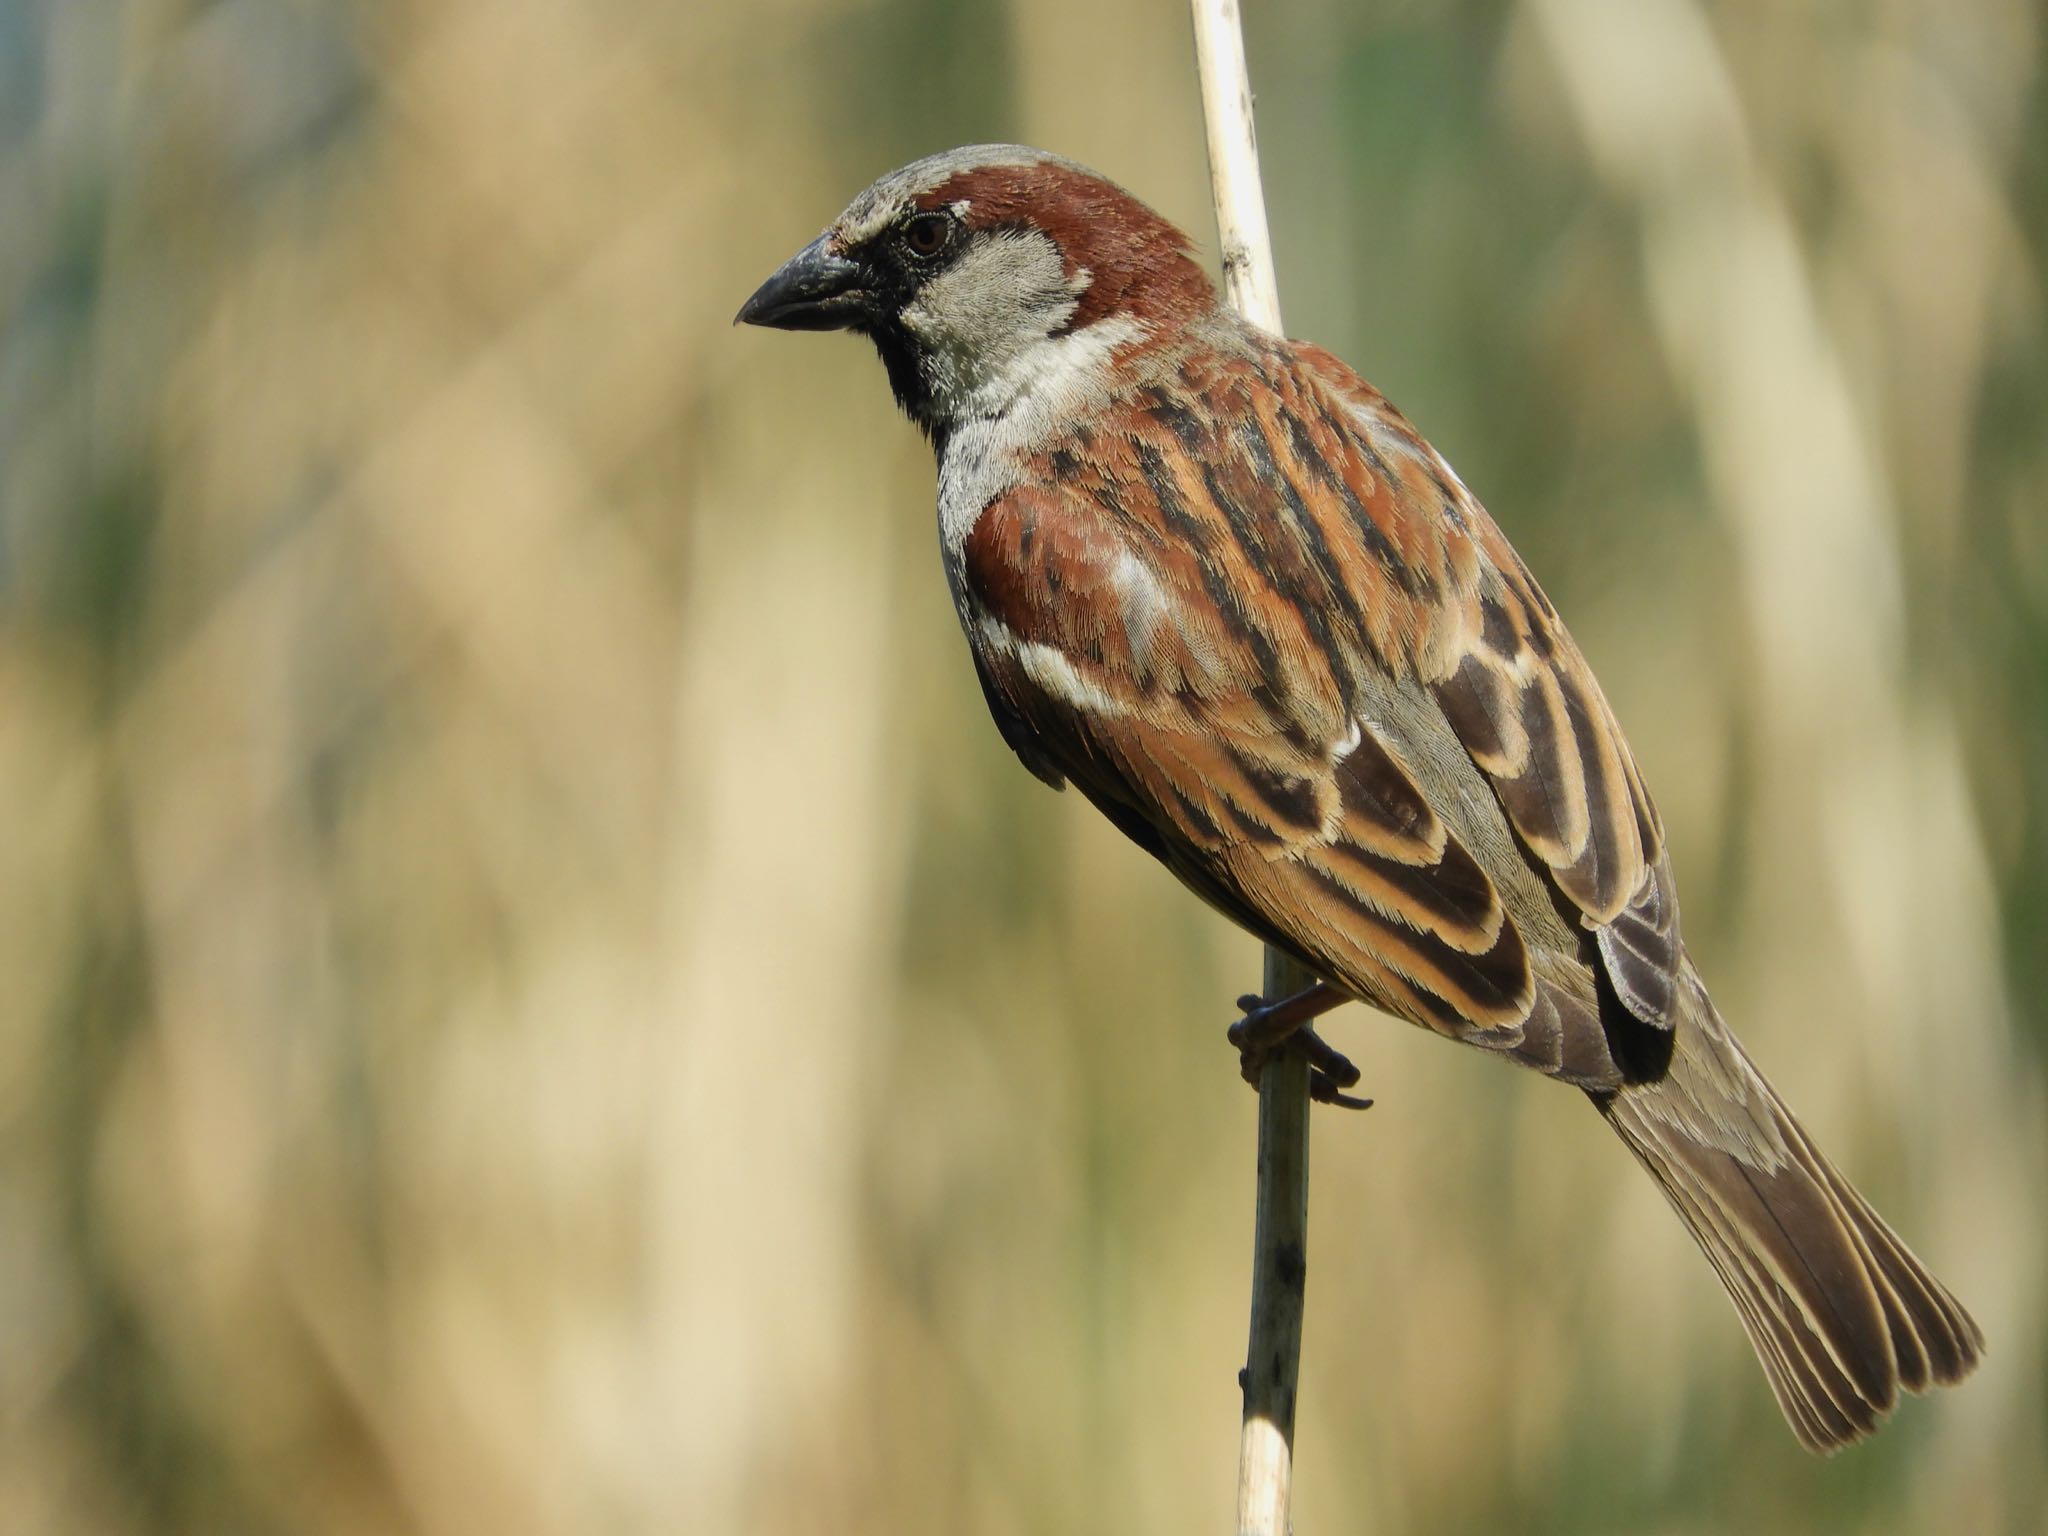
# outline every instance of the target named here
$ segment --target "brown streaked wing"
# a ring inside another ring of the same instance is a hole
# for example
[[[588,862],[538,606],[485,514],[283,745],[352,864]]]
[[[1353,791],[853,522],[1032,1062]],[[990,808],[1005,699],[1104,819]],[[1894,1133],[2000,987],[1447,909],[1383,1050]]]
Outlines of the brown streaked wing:
[[[1518,835],[1596,936],[1605,967],[1623,1003],[1644,1022],[1669,1026],[1682,951],[1676,898],[1659,819],[1624,738],[1596,679],[1551,604],[1487,513],[1399,413],[1343,363],[1317,347],[1296,346],[1299,360],[1343,406],[1323,419],[1349,438],[1355,472],[1370,481],[1361,508],[1387,543],[1412,547],[1421,541],[1407,530],[1421,524],[1447,530],[1433,622],[1417,619],[1407,630],[1413,644],[1404,662],[1431,688],[1447,723],[1493,786]]]
[[[1434,811],[1392,742],[1346,710],[1345,651],[1357,638],[1331,636],[1331,561],[1297,537],[1308,504],[1253,531],[1264,479],[1233,460],[1198,467],[1153,434],[1175,429],[1155,416],[1119,444],[1095,444],[1105,484],[1096,486],[1072,463],[991,503],[964,544],[962,574],[984,613],[969,629],[991,696],[1032,739],[1036,761],[1053,765],[1121,825],[1135,813],[1150,837],[1124,827],[1227,915],[1299,952],[1327,976],[1415,1021],[1447,1033],[1511,1045],[1534,996],[1527,951],[1490,878]]]

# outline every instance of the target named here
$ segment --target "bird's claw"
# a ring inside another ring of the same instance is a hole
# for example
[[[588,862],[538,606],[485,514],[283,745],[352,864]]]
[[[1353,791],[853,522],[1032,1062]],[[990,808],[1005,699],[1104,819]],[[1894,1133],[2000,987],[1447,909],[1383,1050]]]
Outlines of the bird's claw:
[[[1361,1081],[1357,1066],[1319,1037],[1309,1021],[1344,999],[1342,994],[1320,984],[1301,993],[1272,1003],[1254,993],[1239,997],[1237,1004],[1244,1014],[1228,1028],[1227,1037],[1240,1053],[1240,1072],[1248,1083],[1257,1086],[1261,1070],[1274,1051],[1293,1043],[1302,1050],[1310,1066],[1310,1096],[1316,1101],[1352,1109],[1367,1109],[1373,1101],[1343,1092]]]

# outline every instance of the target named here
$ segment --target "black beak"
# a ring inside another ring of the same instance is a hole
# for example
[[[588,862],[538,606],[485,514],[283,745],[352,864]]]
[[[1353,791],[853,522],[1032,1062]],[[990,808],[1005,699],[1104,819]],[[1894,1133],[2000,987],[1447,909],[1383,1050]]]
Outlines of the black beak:
[[[736,322],[793,330],[825,330],[850,328],[870,316],[873,295],[861,287],[862,267],[828,250],[828,235],[822,235],[788,261],[760,287],[737,313]]]

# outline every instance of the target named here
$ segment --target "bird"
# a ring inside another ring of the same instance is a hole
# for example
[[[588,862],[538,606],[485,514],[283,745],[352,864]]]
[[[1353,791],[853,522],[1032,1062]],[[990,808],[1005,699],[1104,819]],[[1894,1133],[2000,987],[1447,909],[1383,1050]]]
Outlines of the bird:
[[[1901,1395],[1961,1380],[1984,1349],[1979,1325],[1822,1153],[1723,1021],[1685,946],[1666,832],[1612,708],[1552,603],[1484,508],[1443,458],[1386,398],[1328,350],[1263,331],[1222,304],[1187,235],[1132,194],[1080,164],[1022,145],[975,145],[930,156],[879,178],[745,301],[737,323],[864,334],[878,351],[897,403],[933,446],[943,568],[993,722],[1024,767],[1055,789],[1069,784],[1206,903],[1319,978],[1294,998],[1248,998],[1233,1037],[1251,1053],[1295,1034],[1313,1050],[1319,1097],[1341,1100],[1357,1071],[1314,1036],[1312,1019],[1352,999],[1579,1088],[1663,1192],[1725,1286],[1790,1428],[1806,1448],[1827,1454],[1874,1431]]]

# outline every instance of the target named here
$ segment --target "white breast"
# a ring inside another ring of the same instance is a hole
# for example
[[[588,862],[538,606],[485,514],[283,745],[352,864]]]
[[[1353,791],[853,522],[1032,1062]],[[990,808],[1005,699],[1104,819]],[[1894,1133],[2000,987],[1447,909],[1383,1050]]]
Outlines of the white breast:
[[[970,411],[954,420],[938,468],[938,511],[942,548],[957,602],[966,602],[959,581],[964,544],[985,506],[1020,482],[1026,460],[1070,423],[1108,402],[1107,361],[1112,350],[1145,334],[1143,326],[1130,318],[1117,316],[1063,335],[1042,337],[1014,351],[1003,369],[982,382]]]

